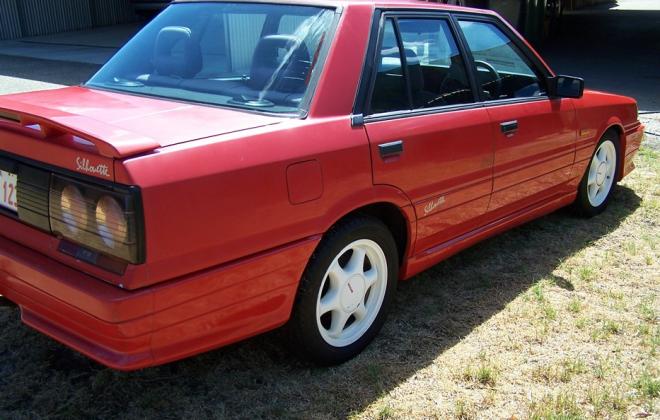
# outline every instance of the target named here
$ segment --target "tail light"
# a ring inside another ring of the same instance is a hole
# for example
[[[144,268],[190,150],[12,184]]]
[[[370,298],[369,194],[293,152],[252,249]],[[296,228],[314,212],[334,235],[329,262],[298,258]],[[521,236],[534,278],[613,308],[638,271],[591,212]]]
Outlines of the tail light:
[[[50,226],[53,233],[75,243],[99,252],[134,264],[142,262],[143,256],[140,197],[137,189],[112,185],[106,186],[88,183],[54,174],[51,178],[49,197],[49,212]]]

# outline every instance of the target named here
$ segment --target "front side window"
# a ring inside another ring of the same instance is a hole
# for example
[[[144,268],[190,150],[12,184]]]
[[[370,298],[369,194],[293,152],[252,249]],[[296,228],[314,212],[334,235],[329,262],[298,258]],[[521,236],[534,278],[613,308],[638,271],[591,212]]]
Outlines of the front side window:
[[[330,32],[334,16],[334,10],[316,7],[254,3],[184,3],[171,5],[141,31],[108,62],[86,85],[150,96],[256,110],[272,113],[299,114],[313,75],[319,72],[323,58],[320,53],[324,43],[330,42]]]
[[[461,20],[459,22],[473,56],[478,82],[486,100],[492,100],[531,97],[538,97],[546,94],[541,79],[524,57],[522,53],[504,33],[493,23]]]

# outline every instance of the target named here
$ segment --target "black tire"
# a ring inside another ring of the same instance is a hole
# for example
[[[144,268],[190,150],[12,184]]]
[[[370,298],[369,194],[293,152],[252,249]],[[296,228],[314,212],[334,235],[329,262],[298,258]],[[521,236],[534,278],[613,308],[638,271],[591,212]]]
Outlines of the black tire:
[[[593,217],[603,212],[609,203],[619,178],[620,158],[620,144],[618,134],[612,130],[608,130],[599,141],[595,148],[585,172],[578,187],[578,195],[573,205],[573,209],[576,214],[583,217]],[[608,141],[613,143],[616,159],[613,180],[605,198],[600,204],[595,205],[590,201],[588,189],[589,173],[594,157],[603,144]]]
[[[333,365],[342,363],[358,355],[374,338],[381,329],[393,300],[398,280],[399,265],[397,247],[390,230],[379,220],[368,216],[356,216],[339,223],[326,234],[312,256],[302,277],[293,310],[292,317],[284,328],[284,336],[288,347],[303,358],[321,365]],[[347,246],[361,239],[371,240],[377,244],[383,252],[387,263],[384,297],[374,320],[357,341],[342,347],[330,345],[322,336],[317,319],[317,302],[322,294],[321,288],[331,264]]]

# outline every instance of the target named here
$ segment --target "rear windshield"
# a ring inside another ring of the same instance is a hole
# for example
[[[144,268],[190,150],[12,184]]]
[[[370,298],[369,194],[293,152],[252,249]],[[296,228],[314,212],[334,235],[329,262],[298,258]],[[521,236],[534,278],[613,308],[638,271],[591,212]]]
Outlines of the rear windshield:
[[[165,98],[262,111],[270,113],[302,114],[302,109],[310,90],[310,82],[321,69],[323,47],[329,40],[335,10],[305,6],[256,3],[182,3],[169,6],[130,41],[88,82],[87,86]]]

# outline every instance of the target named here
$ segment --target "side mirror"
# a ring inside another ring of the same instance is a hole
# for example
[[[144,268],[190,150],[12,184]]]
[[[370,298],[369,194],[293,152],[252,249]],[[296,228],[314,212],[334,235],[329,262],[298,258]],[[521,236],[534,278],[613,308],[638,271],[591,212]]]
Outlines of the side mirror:
[[[580,98],[583,96],[584,88],[584,79],[570,76],[559,75],[557,76],[548,78],[548,88],[550,97],[569,98]]]

